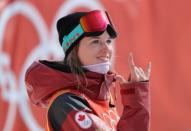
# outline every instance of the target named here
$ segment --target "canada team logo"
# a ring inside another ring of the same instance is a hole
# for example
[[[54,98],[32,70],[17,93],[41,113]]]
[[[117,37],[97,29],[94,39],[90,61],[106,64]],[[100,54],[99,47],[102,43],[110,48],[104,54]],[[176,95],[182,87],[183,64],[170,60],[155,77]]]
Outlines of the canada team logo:
[[[92,124],[92,120],[90,118],[85,112],[81,111],[80,111],[76,113],[75,116],[75,120],[80,127],[84,129],[86,129],[90,128]]]

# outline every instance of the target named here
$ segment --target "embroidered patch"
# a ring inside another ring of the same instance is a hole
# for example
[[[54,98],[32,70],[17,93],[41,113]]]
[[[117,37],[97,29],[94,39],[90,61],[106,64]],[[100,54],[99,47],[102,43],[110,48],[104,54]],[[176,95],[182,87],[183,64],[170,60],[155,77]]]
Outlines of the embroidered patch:
[[[91,127],[92,123],[92,121],[85,112],[81,111],[80,111],[76,113],[75,116],[75,120],[81,128],[86,129]]]

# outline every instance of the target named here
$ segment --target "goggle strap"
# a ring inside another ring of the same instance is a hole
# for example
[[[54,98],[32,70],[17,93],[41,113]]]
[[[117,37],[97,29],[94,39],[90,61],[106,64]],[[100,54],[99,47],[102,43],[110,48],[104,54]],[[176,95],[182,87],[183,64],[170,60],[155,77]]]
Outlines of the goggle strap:
[[[84,33],[84,31],[80,23],[79,25],[74,28],[69,34],[64,36],[63,38],[62,47],[64,50],[67,50],[72,44],[73,43]]]
[[[115,29],[110,16],[107,12],[106,10],[105,13],[107,17],[107,18],[109,21],[109,22],[114,29]]]

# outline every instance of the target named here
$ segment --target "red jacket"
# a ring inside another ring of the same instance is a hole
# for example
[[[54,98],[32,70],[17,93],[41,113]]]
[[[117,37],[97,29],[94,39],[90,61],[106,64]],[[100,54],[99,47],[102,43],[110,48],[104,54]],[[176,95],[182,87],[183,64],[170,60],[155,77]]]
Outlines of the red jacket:
[[[80,131],[84,130],[91,131],[95,130],[98,131],[102,131],[104,130],[109,131],[113,130],[114,131],[148,131],[149,129],[150,112],[149,97],[149,83],[147,82],[128,83],[122,84],[120,89],[122,101],[124,107],[122,115],[119,117],[116,110],[116,107],[112,104],[110,94],[110,88],[113,88],[115,81],[115,74],[110,72],[104,75],[98,73],[87,71],[85,69],[86,81],[84,78],[80,78],[81,82],[79,85],[74,74],[72,74],[69,67],[65,65],[58,64],[54,62],[41,61],[39,62],[35,62],[31,65],[27,71],[25,79],[27,87],[27,90],[29,97],[33,103],[41,107],[48,107],[47,120],[47,130],[60,131],[71,130]]]

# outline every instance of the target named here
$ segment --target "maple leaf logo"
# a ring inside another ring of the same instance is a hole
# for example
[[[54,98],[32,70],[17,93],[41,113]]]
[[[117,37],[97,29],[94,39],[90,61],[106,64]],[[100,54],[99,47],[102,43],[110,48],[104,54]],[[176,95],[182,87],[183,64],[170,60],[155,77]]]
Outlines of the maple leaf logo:
[[[79,121],[83,121],[85,119],[85,115],[79,115],[78,119]]]

